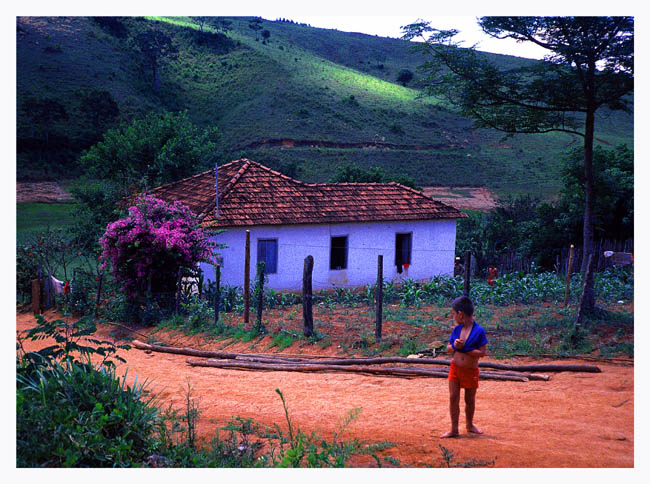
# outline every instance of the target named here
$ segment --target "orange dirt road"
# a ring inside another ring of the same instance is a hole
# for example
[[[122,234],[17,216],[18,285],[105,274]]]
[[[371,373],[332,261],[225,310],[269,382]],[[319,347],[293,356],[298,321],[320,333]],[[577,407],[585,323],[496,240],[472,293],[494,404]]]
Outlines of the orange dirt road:
[[[149,390],[161,393],[163,403],[182,410],[188,380],[200,407],[199,434],[209,439],[218,427],[226,424],[232,417],[239,416],[270,426],[275,422],[286,428],[281,401],[274,389],[279,388],[285,396],[294,425],[307,433],[314,431],[328,438],[352,408],[362,407],[361,415],[348,427],[347,436],[369,442],[388,441],[396,445],[380,454],[397,458],[403,467],[439,466],[442,462],[439,444],[454,451],[457,463],[472,459],[495,460],[495,467],[634,467],[634,366],[598,363],[603,373],[554,373],[550,381],[511,382],[481,381],[477,396],[476,424],[485,431],[484,436],[464,434],[464,416],[461,404],[461,437],[441,440],[438,436],[449,429],[447,380],[438,378],[407,379],[336,373],[307,373],[242,371],[188,366],[185,356],[131,350],[120,353],[128,362],[117,366],[120,372],[128,370],[128,381],[149,379]],[[206,344],[205,340],[157,332],[154,338],[176,345],[218,350],[222,342]],[[17,314],[17,330],[22,331],[35,325],[31,313]],[[372,467],[377,465],[371,457],[354,457],[349,464],[358,467]],[[244,352],[248,344],[239,343],[224,350],[230,352]],[[98,335],[106,338],[116,327],[100,326]],[[25,343],[28,350],[44,346],[44,341]],[[260,353],[263,346],[259,343],[253,352]],[[310,348],[309,353],[314,355],[319,348]],[[289,347],[286,354],[300,351]]]

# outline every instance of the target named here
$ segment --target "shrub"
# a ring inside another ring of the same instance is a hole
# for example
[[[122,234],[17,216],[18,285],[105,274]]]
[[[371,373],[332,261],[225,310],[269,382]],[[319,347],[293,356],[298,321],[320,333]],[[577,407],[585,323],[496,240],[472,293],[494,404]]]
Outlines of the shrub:
[[[200,227],[198,219],[188,208],[179,202],[169,204],[150,196],[146,195],[138,198],[135,205],[129,208],[129,216],[109,224],[100,241],[102,248],[103,268],[110,260],[112,267],[112,273],[126,295],[134,301],[142,298],[149,290],[153,293],[174,293],[179,270],[189,270],[201,262],[213,263],[212,258],[214,245]]]
[[[69,363],[62,365],[55,362],[52,367],[39,369],[31,374],[17,374],[16,407],[17,467],[123,467],[141,465],[152,447],[157,410],[151,397],[143,398],[145,384],[126,385],[126,374],[119,379],[112,368],[96,368],[89,364]]]

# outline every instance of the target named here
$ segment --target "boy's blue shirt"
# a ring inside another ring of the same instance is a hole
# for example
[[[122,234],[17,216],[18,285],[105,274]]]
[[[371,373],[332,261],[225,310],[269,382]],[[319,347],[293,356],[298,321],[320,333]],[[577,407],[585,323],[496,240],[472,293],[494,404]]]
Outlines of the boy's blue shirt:
[[[474,321],[471,331],[464,344],[462,349],[458,349],[454,347],[454,343],[455,339],[459,338],[464,324],[457,325],[453,330],[449,339],[449,343],[455,351],[458,351],[463,353],[478,349],[488,342],[485,331],[479,324]]]

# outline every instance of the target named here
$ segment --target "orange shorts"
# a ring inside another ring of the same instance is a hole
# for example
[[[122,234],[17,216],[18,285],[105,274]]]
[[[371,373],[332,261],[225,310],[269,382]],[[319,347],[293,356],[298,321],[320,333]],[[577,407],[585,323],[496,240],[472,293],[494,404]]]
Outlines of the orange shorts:
[[[458,366],[452,361],[449,372],[448,379],[450,381],[454,381],[459,383],[461,388],[477,389],[479,385],[479,368],[464,368]]]

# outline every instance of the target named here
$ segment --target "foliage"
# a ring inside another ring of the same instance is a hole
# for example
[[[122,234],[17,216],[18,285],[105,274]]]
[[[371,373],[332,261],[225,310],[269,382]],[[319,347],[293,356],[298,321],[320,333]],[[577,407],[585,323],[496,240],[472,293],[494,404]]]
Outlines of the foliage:
[[[71,187],[71,192],[79,203],[74,214],[74,220],[70,229],[76,244],[88,252],[100,252],[99,239],[104,233],[108,224],[117,220],[124,214],[124,209],[120,203],[121,191],[115,182],[110,180],[92,181]]]
[[[593,209],[594,225],[594,232],[597,238],[620,240],[632,238],[634,234],[634,161],[633,150],[624,145],[620,145],[612,149],[595,148],[593,161],[594,171],[594,205]],[[582,212],[584,208],[585,198],[583,187],[585,181],[581,150],[573,149],[566,157],[567,163],[562,175],[563,184],[556,207],[559,212],[555,230],[571,234],[574,240],[581,240],[582,232]]]
[[[144,385],[136,382],[131,386],[126,384],[126,376],[118,377],[112,368],[94,368],[91,364],[53,363],[51,367],[38,369],[27,374],[19,370],[17,375],[16,406],[16,467],[128,467],[141,464],[145,459],[153,443],[154,424],[157,410],[152,404],[152,397],[144,397]]]
[[[411,70],[407,69],[403,69],[399,71],[399,72],[396,80],[402,84],[404,86],[406,86],[413,78],[413,73]]]
[[[107,229],[100,242],[103,249],[102,256],[104,266],[110,262],[113,275],[129,298],[136,300],[147,292],[158,293],[174,293],[178,271],[191,269],[201,262],[211,262],[214,247],[200,226],[197,218],[189,209],[179,202],[169,204],[148,195],[138,197],[134,206],[130,207],[128,216],[108,225]]]
[[[116,102],[111,93],[105,90],[95,89],[85,90],[80,92],[80,110],[87,118],[96,132],[100,130],[102,126],[109,124],[115,118],[119,115],[120,111]]]
[[[506,71],[477,56],[474,48],[462,50],[452,39],[459,31],[433,29],[428,22],[420,22],[404,27],[405,39],[424,37],[423,47],[434,59],[421,67],[428,73],[426,92],[431,95],[443,95],[464,114],[473,118],[477,127],[494,128],[510,134],[525,133],[546,133],[554,130],[583,137],[584,197],[583,254],[593,253],[594,229],[593,212],[595,192],[593,157],[596,111],[605,107],[611,110],[629,110],[629,94],[634,90],[634,17],[481,17],[479,24],[485,33],[499,39],[511,38],[521,42],[530,42],[548,50],[545,62]],[[582,305],[588,310],[594,307],[593,288],[588,280]],[[582,271],[586,273],[588,257],[583,257]]]
[[[22,104],[21,108],[25,116],[28,117],[33,125],[37,125],[41,130],[46,143],[49,141],[49,135],[52,127],[52,123],[67,119],[68,115],[66,108],[62,103],[55,99],[48,97],[46,98],[27,98]]]
[[[473,458],[468,461],[460,462],[456,462],[456,455],[454,451],[445,447],[441,444],[438,444],[440,448],[442,455],[442,465],[439,467],[444,467],[448,468],[457,467],[467,468],[480,467],[487,467],[494,466],[496,458],[491,460],[484,461],[479,459]]]
[[[105,135],[103,141],[93,146],[80,160],[89,173],[100,178],[111,180],[120,184],[124,194],[133,186],[142,189],[174,181],[194,174],[196,170],[212,166],[216,158],[216,143],[218,132],[217,128],[203,129],[191,123],[186,112],[176,114],[151,112],[143,118],[110,130]]]
[[[72,324],[62,320],[49,321],[37,314],[37,325],[27,332],[26,338],[33,341],[53,339],[54,343],[37,351],[25,351],[22,338],[19,334],[17,361],[17,467],[71,467],[128,466],[143,459],[151,442],[151,434],[156,411],[152,404],[153,399],[143,395],[144,384],[126,385],[126,373],[122,378],[116,377],[114,360],[126,361],[116,353],[118,349],[128,350],[129,346],[95,339],[93,335],[96,331],[95,322],[88,318],[82,318]],[[90,360],[91,356],[101,357],[95,367]]]
[[[71,265],[80,258],[82,254],[68,231],[63,229],[52,229],[48,226],[45,230],[31,237],[27,246],[29,249],[28,255],[34,262],[36,266],[41,265],[43,276],[54,275],[63,276],[64,280],[69,280],[72,276]],[[33,273],[34,279],[37,273]]]
[[[353,165],[338,167],[336,174],[329,180],[332,183],[383,183],[396,182],[406,186],[420,190],[413,179],[407,175],[391,175],[387,173],[380,167],[371,167],[368,171]]]
[[[22,301],[27,300],[31,300],[31,281],[37,277],[37,263],[29,245],[19,244],[16,248],[16,285],[17,299]]]
[[[161,61],[166,58],[173,56],[177,53],[177,49],[174,45],[170,36],[159,28],[150,28],[140,32],[133,38],[133,42],[135,49],[141,53],[152,72],[153,81],[152,86],[155,93],[159,92],[159,77],[160,73],[159,69]]]
[[[361,408],[353,408],[339,426],[338,430],[333,435],[332,442],[328,442],[314,433],[308,435],[298,428],[296,429],[289,415],[287,404],[281,391],[276,388],[276,392],[281,398],[287,424],[287,433],[283,432],[278,424],[274,424],[274,432],[269,434],[270,440],[277,439],[279,447],[272,446],[270,462],[274,467],[284,468],[307,467],[311,468],[334,467],[344,467],[348,459],[354,454],[370,454],[381,468],[381,462],[374,452],[378,448],[386,448],[386,446],[365,446],[359,440],[346,441],[340,440],[347,428],[360,414]]]
[[[583,151],[575,149],[566,156],[567,165],[563,172],[563,186],[558,200],[554,203],[541,203],[539,199],[530,196],[506,197],[500,200],[497,207],[489,213],[470,213],[468,218],[458,220],[457,243],[457,253],[462,254],[469,250],[476,257],[480,269],[484,269],[502,253],[517,251],[519,255],[533,258],[536,264],[546,269],[553,269],[559,249],[582,242],[584,202],[584,176],[581,159]],[[594,161],[596,185],[594,189],[594,231],[600,239],[623,240],[633,237],[634,194],[633,189],[633,152],[623,144],[610,150],[597,147],[594,152]]]

